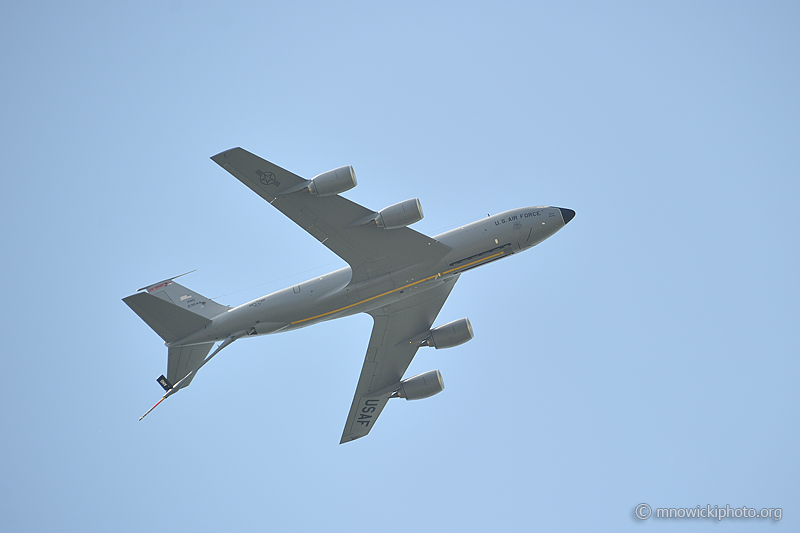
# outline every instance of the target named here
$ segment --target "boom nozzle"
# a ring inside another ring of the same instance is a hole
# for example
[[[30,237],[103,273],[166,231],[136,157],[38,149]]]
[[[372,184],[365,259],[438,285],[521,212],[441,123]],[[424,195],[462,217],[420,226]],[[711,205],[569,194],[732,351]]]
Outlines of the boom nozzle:
[[[143,420],[147,415],[151,412],[165,399],[166,399],[167,395],[164,395],[161,399],[144,414],[139,418],[139,421]]]
[[[140,421],[156,408],[163,400],[180,390],[184,381],[190,381],[195,374],[218,353],[224,348],[239,338],[245,335],[245,332],[239,332],[226,338],[211,355],[206,358],[198,367],[191,371],[185,376],[173,385],[162,375],[157,380],[162,387],[167,391],[165,395],[138,420]]]

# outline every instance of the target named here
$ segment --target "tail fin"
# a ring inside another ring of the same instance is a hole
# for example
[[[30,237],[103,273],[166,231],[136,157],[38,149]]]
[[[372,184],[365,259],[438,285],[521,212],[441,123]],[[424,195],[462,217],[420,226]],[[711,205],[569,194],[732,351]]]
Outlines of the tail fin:
[[[166,301],[209,319],[227,311],[229,307],[217,303],[173,281],[176,278],[171,278],[138,290],[145,291],[149,294],[156,296]]]
[[[127,297],[122,300],[167,343],[176,341],[202,328],[211,323],[210,319],[230,309],[213,301],[174,282],[172,278],[143,288],[136,294]]]

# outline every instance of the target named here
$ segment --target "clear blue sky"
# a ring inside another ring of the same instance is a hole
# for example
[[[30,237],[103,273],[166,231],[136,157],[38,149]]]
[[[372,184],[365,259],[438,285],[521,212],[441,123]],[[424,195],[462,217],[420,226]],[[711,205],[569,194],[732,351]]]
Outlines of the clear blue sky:
[[[4,531],[315,531],[392,530],[541,531],[708,530],[707,521],[636,521],[632,509],[641,502],[656,507],[783,507],[782,530],[798,530],[800,457],[798,378],[800,137],[800,9],[796,2],[433,2],[145,2],[11,2],[0,17],[0,150],[5,164],[0,213],[4,294],[0,322],[5,339],[0,397],[0,528]],[[141,423],[137,419],[163,393],[154,379],[166,369],[166,351],[158,337],[120,300],[142,286],[195,268],[184,284],[233,306],[343,265],[340,260],[208,159],[211,155],[239,145],[305,177],[351,163],[360,183],[345,196],[374,209],[419,196],[427,217],[414,228],[431,235],[509,208],[545,204],[574,208],[578,215],[563,231],[530,251],[464,275],[440,314],[439,323],[468,316],[476,339],[454,350],[420,350],[408,374],[439,368],[448,388],[440,395],[418,402],[392,401],[369,437],[341,447],[338,443],[368,341],[372,318],[362,315],[290,333],[239,341],[206,366],[190,388],[169,400]],[[724,530],[764,529],[766,520],[725,520]]]

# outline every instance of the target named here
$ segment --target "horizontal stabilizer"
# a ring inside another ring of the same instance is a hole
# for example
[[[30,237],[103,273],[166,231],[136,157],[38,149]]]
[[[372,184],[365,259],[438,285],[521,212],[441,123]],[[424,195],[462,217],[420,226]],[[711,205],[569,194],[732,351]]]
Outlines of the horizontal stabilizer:
[[[146,293],[137,293],[122,300],[167,343],[176,341],[189,335],[211,323],[210,319],[183,308],[159,297]]]
[[[203,362],[215,343],[213,342],[197,345],[174,347],[170,347],[168,351],[168,366],[167,379],[170,384],[174,386],[176,385],[191,372],[197,369]],[[181,383],[178,388],[183,388],[189,385],[194,377],[194,374]]]

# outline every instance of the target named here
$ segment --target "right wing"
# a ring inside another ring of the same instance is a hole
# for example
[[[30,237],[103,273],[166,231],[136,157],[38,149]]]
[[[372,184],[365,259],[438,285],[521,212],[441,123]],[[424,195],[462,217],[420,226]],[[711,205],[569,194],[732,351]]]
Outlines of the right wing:
[[[301,190],[310,182],[241,148],[234,148],[211,157],[215,162],[317,239],[351,266],[353,283],[380,275],[401,267],[426,261],[437,261],[452,249],[430,237],[406,227],[388,230],[362,222],[376,216],[375,212],[338,195],[320,197]]]
[[[404,374],[420,346],[418,342],[409,342],[428,332],[458,278],[457,275],[438,286],[370,312],[374,319],[373,329],[355,394],[340,443],[344,443],[363,437],[369,433],[393,392],[398,388]]]

